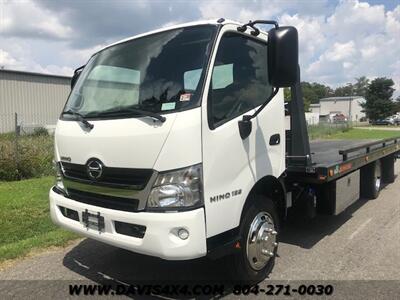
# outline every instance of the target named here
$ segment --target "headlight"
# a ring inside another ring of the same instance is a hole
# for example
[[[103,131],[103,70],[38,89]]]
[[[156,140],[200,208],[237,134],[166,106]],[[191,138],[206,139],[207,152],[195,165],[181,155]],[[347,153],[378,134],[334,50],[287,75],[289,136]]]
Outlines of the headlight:
[[[62,191],[65,191],[65,188],[62,180],[63,176],[63,172],[61,163],[60,163],[53,161],[55,172],[55,184],[56,188]]]
[[[158,176],[149,195],[147,206],[149,208],[168,208],[166,209],[180,208],[197,207],[203,204],[202,185],[202,165],[198,164],[190,167],[178,170],[161,173]]]

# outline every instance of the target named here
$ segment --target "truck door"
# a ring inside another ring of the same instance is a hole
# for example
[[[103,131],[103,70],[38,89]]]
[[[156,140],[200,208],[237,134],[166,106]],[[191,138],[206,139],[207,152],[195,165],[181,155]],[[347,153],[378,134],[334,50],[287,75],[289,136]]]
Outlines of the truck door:
[[[210,237],[238,226],[243,205],[249,192],[256,182],[263,177],[269,175],[279,177],[284,169],[285,163],[284,149],[285,145],[284,124],[284,112],[283,91],[279,92],[256,118],[252,119],[252,131],[249,137],[242,140],[239,134],[238,121],[246,114],[252,114],[268,97],[272,92],[272,88],[268,81],[267,50],[266,35],[256,38],[246,34],[239,33],[234,25],[225,25],[221,31],[214,51],[210,69],[205,87],[202,107],[202,138],[203,156],[204,198],[206,210],[207,228],[207,236]]]

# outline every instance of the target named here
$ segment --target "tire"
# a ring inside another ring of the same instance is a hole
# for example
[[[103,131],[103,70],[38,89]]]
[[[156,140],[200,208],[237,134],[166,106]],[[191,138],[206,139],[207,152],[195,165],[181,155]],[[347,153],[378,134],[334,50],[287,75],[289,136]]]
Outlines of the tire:
[[[360,184],[361,196],[368,199],[374,199],[378,198],[381,187],[381,164],[380,160],[378,160],[365,166],[361,170],[361,180]]]
[[[277,250],[277,246],[279,238],[279,219],[273,201],[266,197],[257,195],[250,199],[250,204],[246,206],[239,229],[241,250],[230,258],[234,261],[230,264],[231,268],[231,273],[233,280],[242,283],[251,284],[255,284],[265,279],[273,269]],[[262,255],[260,250],[267,251]],[[249,257],[253,257],[251,264]],[[267,240],[262,240],[267,236]]]
[[[394,168],[395,162],[395,155],[390,155],[381,159],[382,171],[382,179],[383,183],[393,183],[395,180],[395,172]]]

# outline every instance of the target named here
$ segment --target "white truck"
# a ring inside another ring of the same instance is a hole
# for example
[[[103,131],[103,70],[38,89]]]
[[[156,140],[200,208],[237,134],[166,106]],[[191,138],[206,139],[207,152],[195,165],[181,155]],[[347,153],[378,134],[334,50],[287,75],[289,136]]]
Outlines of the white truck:
[[[237,279],[253,282],[261,281],[272,271],[277,250],[281,227],[291,209],[311,218],[318,213],[338,214],[360,197],[377,198],[382,183],[394,181],[394,163],[399,150],[398,139],[379,141],[330,141],[309,143],[300,88],[300,74],[298,64],[298,37],[295,27],[280,27],[276,21],[259,20],[243,24],[223,19],[185,24],[146,33],[110,45],[94,54],[84,66],[76,70],[71,82],[72,90],[57,125],[55,135],[55,165],[57,172],[56,184],[50,191],[50,208],[53,221],[60,226],[97,240],[135,252],[171,260],[188,260],[208,255],[214,258],[229,254]],[[291,87],[292,99],[285,106],[282,87]],[[268,32],[257,29],[257,23],[272,27]],[[290,116],[290,128],[285,128],[285,114]]]

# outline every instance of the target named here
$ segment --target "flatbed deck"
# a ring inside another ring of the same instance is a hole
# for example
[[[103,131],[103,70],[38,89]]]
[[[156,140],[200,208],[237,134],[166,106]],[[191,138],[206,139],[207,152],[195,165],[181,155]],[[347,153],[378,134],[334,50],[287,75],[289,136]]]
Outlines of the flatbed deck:
[[[310,141],[311,156],[312,158],[313,166],[317,167],[326,166],[343,161],[342,155],[339,154],[339,150],[351,148],[365,145],[378,140],[367,140],[318,140]],[[352,155],[360,155],[366,152],[364,148],[363,148],[352,153]]]
[[[296,164],[291,164],[289,158],[287,169],[288,179],[293,181],[315,183],[322,183],[331,181],[336,179],[360,168],[365,165],[388,155],[395,153],[400,153],[400,137],[381,140],[315,140],[310,142],[311,158],[311,165],[303,166]]]

